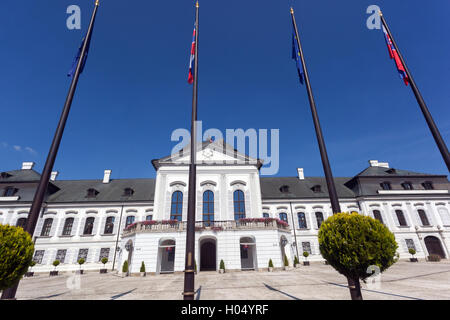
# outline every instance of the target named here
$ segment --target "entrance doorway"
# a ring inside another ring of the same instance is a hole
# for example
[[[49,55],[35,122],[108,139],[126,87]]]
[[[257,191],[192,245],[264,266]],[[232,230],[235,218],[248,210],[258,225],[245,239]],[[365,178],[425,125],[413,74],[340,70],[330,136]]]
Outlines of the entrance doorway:
[[[158,256],[160,263],[160,273],[170,273],[174,272],[175,254],[175,240],[165,240],[159,243],[159,250]]]
[[[424,239],[427,250],[429,255],[433,255],[432,254],[440,256],[443,259],[447,258],[446,257],[441,242],[437,237],[431,236],[429,236]]]
[[[255,270],[256,268],[256,245],[254,239],[250,237],[244,237],[240,239],[240,249],[241,265],[241,269],[244,270]]]
[[[214,239],[209,238],[201,241],[200,242],[200,271],[215,271],[217,270],[216,253],[216,240]]]

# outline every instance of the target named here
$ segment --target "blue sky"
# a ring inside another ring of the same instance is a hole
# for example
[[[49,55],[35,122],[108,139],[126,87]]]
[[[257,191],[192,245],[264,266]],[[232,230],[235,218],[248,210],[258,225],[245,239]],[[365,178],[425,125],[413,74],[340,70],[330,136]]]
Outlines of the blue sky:
[[[333,171],[335,176],[352,176],[367,167],[369,158],[388,162],[394,167],[427,173],[446,174],[447,170],[411,91],[402,83],[388,54],[381,31],[366,29],[366,7],[374,3],[381,7],[445,141],[450,144],[450,83],[447,76],[450,72],[449,1],[443,0],[426,2],[415,0],[350,0],[344,1],[322,0],[318,1],[293,1],[315,97]],[[194,18],[193,1],[130,1],[108,0],[101,1],[87,65],[81,78],[54,169],[59,170],[61,179],[101,178],[105,169],[113,169],[112,178],[154,177],[155,173],[150,160],[168,155],[176,143],[169,140],[173,129],[190,127],[192,88],[186,81]],[[305,88],[299,86],[294,62],[291,58],[291,26],[289,8],[292,1],[247,0],[243,1],[200,1],[199,98],[198,112],[205,128],[280,129],[280,176],[294,176],[298,167],[304,167],[306,176],[324,176]],[[66,75],[87,28],[94,0],[40,0],[10,1],[0,3],[0,35],[1,49],[0,103],[2,122],[0,129],[0,170],[18,169],[22,161],[35,161],[37,170],[42,170],[70,83]],[[82,30],[66,29],[66,8],[74,3],[82,9]]]

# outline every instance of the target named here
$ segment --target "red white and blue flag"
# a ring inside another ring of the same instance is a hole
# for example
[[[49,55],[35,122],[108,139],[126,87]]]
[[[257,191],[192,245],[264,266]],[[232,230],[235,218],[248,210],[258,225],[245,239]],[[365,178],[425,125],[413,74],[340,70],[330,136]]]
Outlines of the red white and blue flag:
[[[195,59],[196,51],[196,30],[194,26],[192,45],[191,48],[190,62],[189,65],[189,69],[188,82],[189,84],[193,84],[194,80]]]
[[[390,58],[395,60],[395,63],[400,76],[402,78],[406,85],[408,85],[409,81],[405,68],[391,39],[387,31],[383,25],[383,30],[385,37],[386,43],[388,47]]]

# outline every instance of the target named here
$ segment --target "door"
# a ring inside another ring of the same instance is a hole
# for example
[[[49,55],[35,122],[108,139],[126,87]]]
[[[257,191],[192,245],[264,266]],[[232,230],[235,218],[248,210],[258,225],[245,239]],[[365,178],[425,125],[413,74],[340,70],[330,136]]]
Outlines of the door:
[[[427,250],[429,254],[430,255],[435,254],[433,255],[438,255],[443,259],[445,259],[445,254],[440,241],[439,239],[433,236],[429,236],[425,238],[425,243]]]
[[[201,247],[200,266],[200,271],[216,271],[216,246],[214,242],[207,241],[209,242],[206,242],[202,243]]]

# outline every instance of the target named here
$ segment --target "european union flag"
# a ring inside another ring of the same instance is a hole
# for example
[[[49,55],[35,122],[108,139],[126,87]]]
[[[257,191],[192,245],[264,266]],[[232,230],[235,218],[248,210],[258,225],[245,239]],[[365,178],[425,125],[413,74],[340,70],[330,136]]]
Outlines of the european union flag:
[[[80,59],[81,54],[82,50],[85,40],[85,38],[83,38],[81,45],[79,48],[77,55],[74,60],[70,72],[66,75],[69,77],[73,77],[73,76],[75,73],[78,63],[78,62]],[[85,55],[81,65],[80,74],[83,72],[87,59],[90,45],[91,39],[89,39],[89,41],[87,44]]]
[[[301,60],[301,55],[298,44],[294,27],[293,26],[292,35],[292,57],[296,62],[297,69],[299,77],[299,80],[302,85],[304,84],[304,73],[303,66]]]

